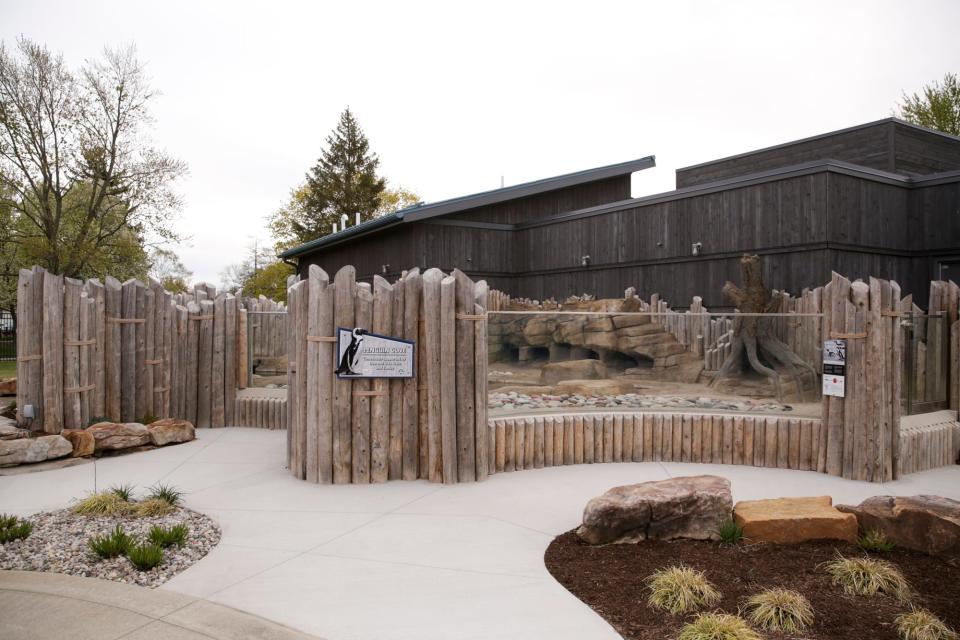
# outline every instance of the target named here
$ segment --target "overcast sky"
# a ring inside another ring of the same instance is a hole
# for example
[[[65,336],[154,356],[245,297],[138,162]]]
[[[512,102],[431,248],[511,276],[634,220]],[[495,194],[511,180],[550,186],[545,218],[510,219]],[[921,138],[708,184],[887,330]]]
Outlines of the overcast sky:
[[[345,106],[351,106],[381,160],[381,171],[391,185],[414,189],[426,202],[443,199],[511,184],[655,154],[658,166],[635,175],[634,196],[672,190],[675,168],[890,116],[904,89],[911,92],[949,72],[960,72],[960,1],[881,2],[599,2],[353,2],[135,2],[0,0],[0,38],[10,45],[20,33],[62,52],[72,67],[100,54],[103,46],[135,43],[161,96],[155,103],[155,140],[188,164],[191,174],[178,185],[185,202],[176,227],[192,239],[176,249],[196,278],[216,282],[225,265],[238,261],[254,237],[269,243],[264,217],[280,206],[321,152],[324,140]]]

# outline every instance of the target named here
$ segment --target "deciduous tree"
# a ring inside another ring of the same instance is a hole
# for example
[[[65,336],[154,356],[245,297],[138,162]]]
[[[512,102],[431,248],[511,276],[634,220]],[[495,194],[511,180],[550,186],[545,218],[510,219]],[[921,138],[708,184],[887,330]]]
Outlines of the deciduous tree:
[[[909,122],[956,136],[960,136],[960,82],[955,74],[947,72],[942,82],[935,82],[924,86],[922,93],[903,94],[903,102],[900,106],[899,113],[901,117]]]

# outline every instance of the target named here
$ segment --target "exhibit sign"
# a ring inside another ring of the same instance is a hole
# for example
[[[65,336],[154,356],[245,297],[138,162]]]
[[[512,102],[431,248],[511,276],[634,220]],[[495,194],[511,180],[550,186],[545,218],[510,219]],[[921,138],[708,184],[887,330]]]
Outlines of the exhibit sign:
[[[822,392],[824,396],[845,397],[846,339],[833,339],[823,341],[823,361]]]
[[[361,379],[366,378],[412,378],[414,370],[415,342],[376,334],[361,328],[342,328],[337,329],[337,343],[335,372],[339,378]]]

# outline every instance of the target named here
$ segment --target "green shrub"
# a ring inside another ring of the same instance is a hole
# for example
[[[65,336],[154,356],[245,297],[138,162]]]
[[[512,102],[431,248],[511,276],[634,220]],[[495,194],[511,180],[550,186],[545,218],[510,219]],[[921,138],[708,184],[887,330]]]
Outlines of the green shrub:
[[[148,498],[162,500],[168,503],[171,507],[175,507],[181,504],[184,493],[173,486],[159,483],[149,489]]]
[[[883,532],[877,529],[871,529],[864,532],[858,539],[858,543],[861,548],[869,552],[886,553],[890,551],[895,547],[895,543],[888,538]]]
[[[651,593],[647,601],[652,607],[667,611],[674,615],[717,604],[721,599],[721,594],[711,585],[702,572],[682,565],[659,570],[646,579]]]
[[[174,507],[167,501],[159,498],[150,498],[135,505],[135,514],[139,517],[149,517],[166,515],[174,511]]]
[[[131,502],[133,499],[134,486],[129,484],[114,485],[108,490],[122,499],[127,502]]]
[[[719,612],[698,614],[694,621],[683,626],[676,640],[761,640],[760,636],[741,617]]]
[[[91,418],[88,422],[86,426],[88,428],[96,424],[107,422],[113,422],[110,418],[106,416],[98,416]]]
[[[746,607],[749,620],[758,627],[768,630],[792,633],[804,630],[813,623],[814,617],[812,608],[808,600],[799,592],[778,588],[772,588],[759,593],[749,598]]]
[[[929,611],[921,609],[914,609],[910,612],[899,615],[895,620],[899,637],[903,640],[956,640],[958,636],[955,632],[945,625],[942,621]]]
[[[168,528],[160,526],[153,526],[150,530],[148,535],[149,541],[160,547],[165,548],[175,545],[180,548],[185,544],[189,531],[185,525],[181,524]]]
[[[121,526],[117,525],[111,533],[105,536],[98,536],[91,539],[89,543],[90,549],[97,555],[102,558],[111,558],[126,554],[133,544],[133,539],[129,535],[125,533]]]
[[[73,506],[72,511],[77,514],[82,515],[96,515],[119,516],[128,515],[132,513],[135,507],[133,503],[129,502],[112,490],[108,490],[103,492],[92,494],[79,502]]]
[[[27,538],[32,531],[33,527],[32,523],[26,521],[20,520],[17,516],[4,514],[0,514],[0,544],[5,544],[15,540]]]
[[[164,556],[163,550],[158,546],[154,544],[141,544],[132,547],[128,550],[127,555],[132,564],[142,571],[148,571],[163,562]]]
[[[827,564],[827,572],[831,577],[833,583],[842,586],[846,593],[855,595],[872,596],[879,594],[888,595],[896,598],[901,601],[909,600],[911,593],[910,586],[900,571],[892,564],[881,560],[866,558],[845,558],[841,556],[836,560]]]
[[[739,543],[743,538],[743,527],[738,524],[731,516],[722,522],[718,530],[718,532],[722,541],[728,543]]]

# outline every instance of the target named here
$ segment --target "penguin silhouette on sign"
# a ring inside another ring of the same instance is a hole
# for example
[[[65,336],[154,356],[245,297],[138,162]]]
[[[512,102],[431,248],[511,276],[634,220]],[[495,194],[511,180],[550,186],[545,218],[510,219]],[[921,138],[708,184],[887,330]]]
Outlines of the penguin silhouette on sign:
[[[363,336],[368,333],[365,329],[354,328],[351,333],[351,340],[348,346],[342,355],[338,367],[335,372],[337,375],[352,376],[360,375],[361,374],[353,369],[356,367],[359,356],[360,348],[363,341]]]

